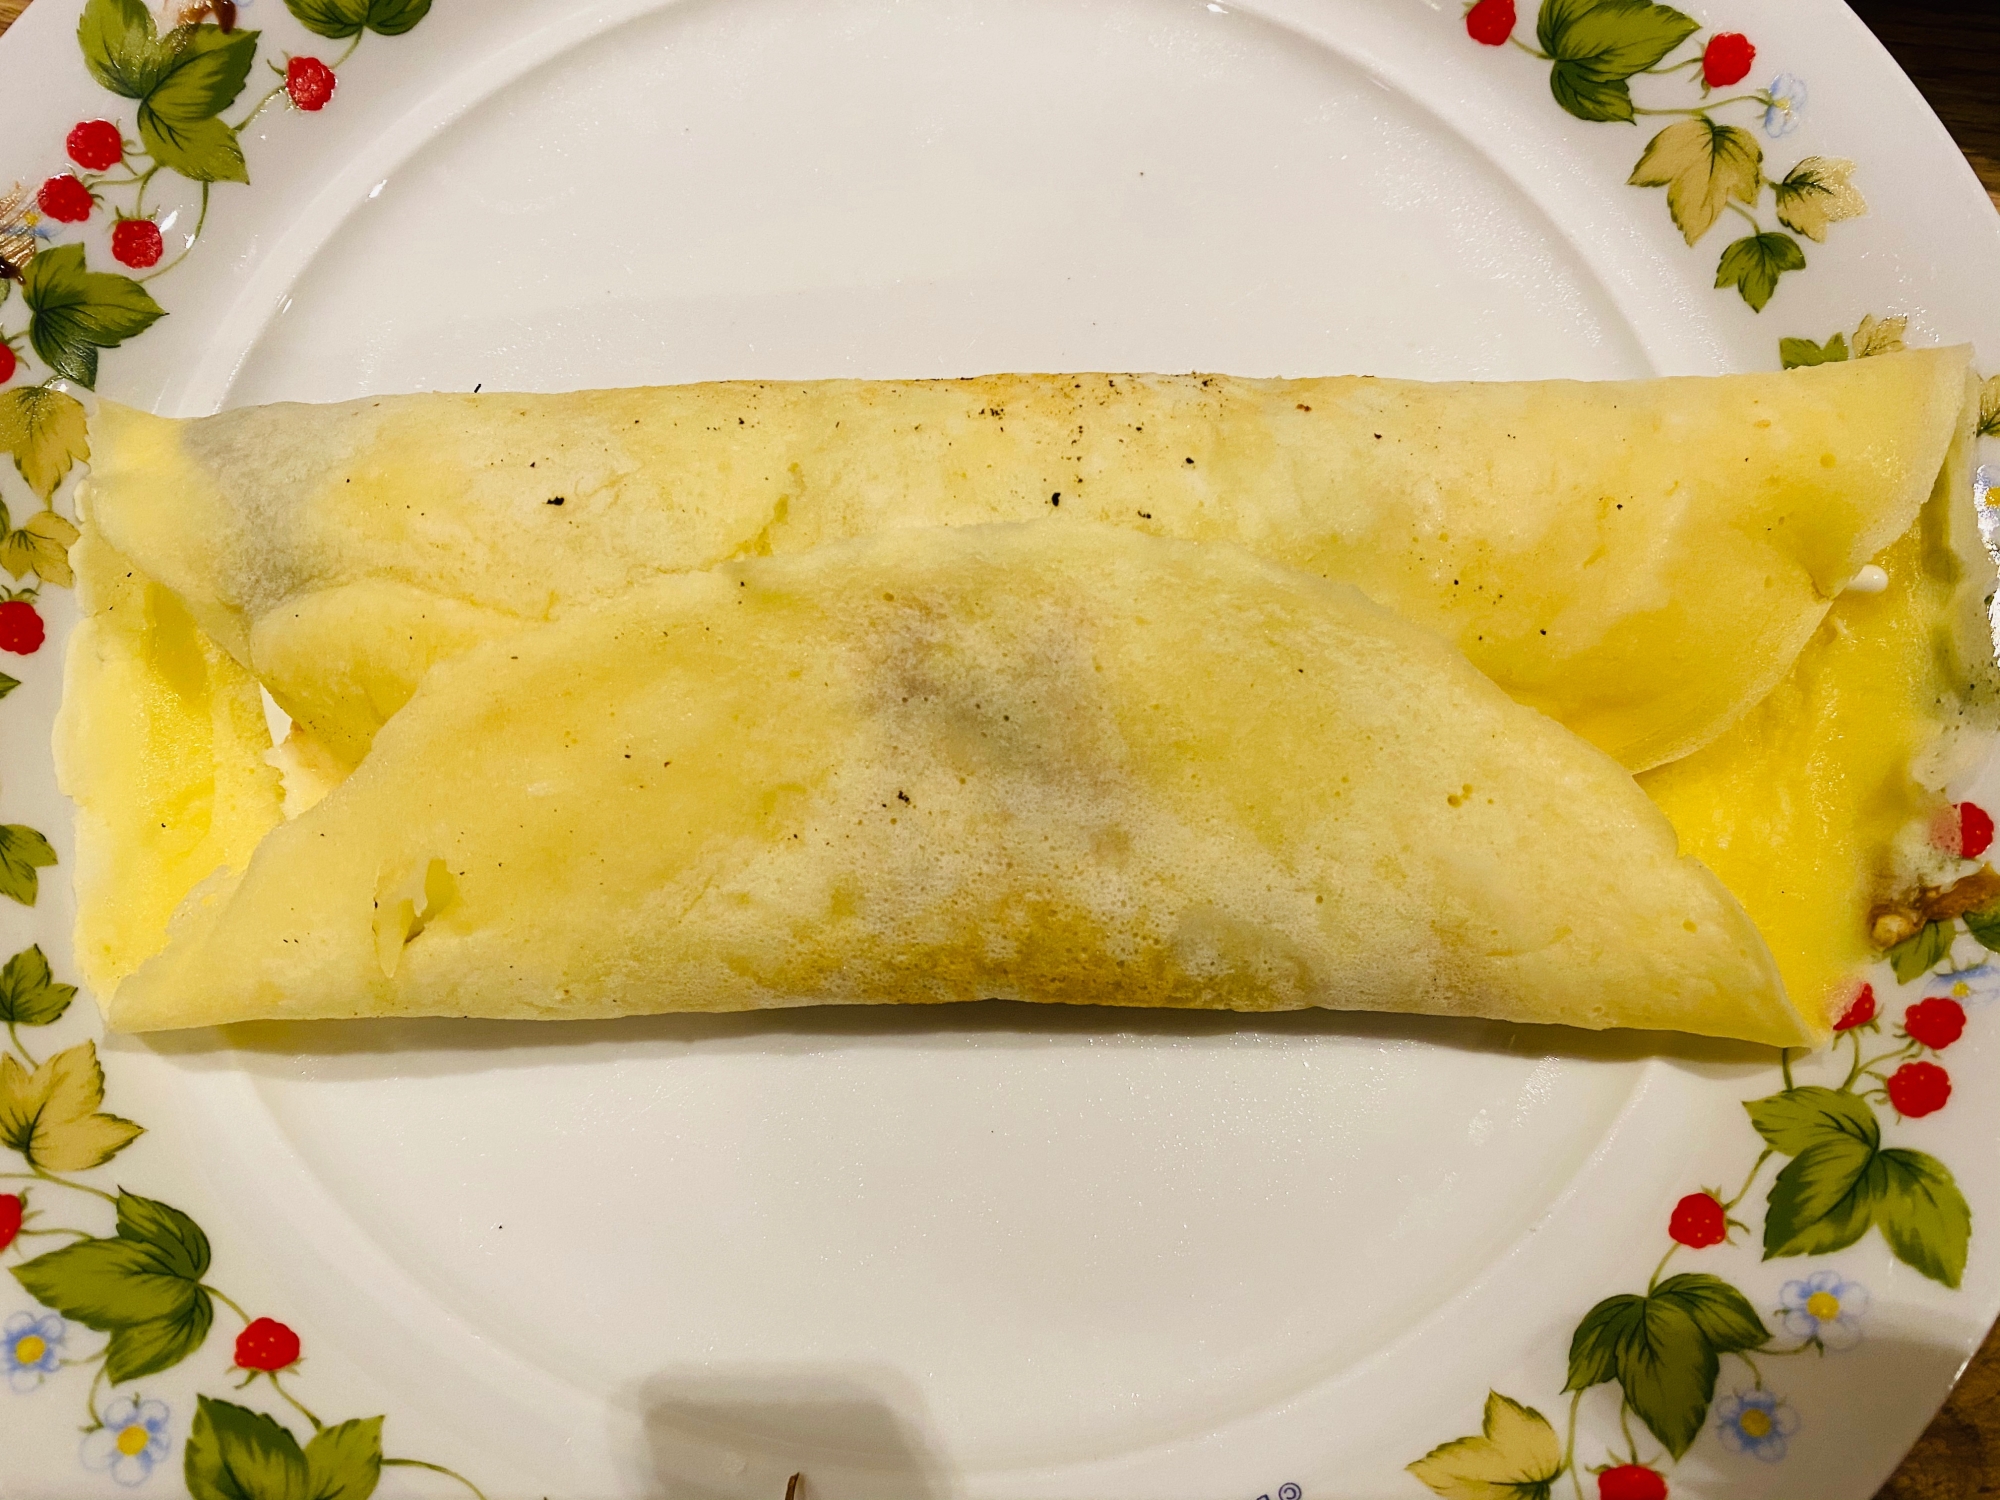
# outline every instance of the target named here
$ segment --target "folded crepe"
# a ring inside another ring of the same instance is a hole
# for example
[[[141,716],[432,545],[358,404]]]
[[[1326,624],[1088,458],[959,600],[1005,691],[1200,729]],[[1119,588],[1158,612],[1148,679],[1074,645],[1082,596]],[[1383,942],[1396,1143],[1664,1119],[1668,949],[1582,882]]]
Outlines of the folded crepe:
[[[716,384],[543,396],[500,394],[385,397],[333,406],[278,405],[177,422],[103,402],[94,423],[87,514],[109,544],[183,603],[196,621],[337,759],[352,766],[434,662],[664,574],[906,526],[1052,518],[1099,521],[1186,539],[1236,542],[1273,559],[1360,587],[1379,603],[1444,635],[1518,701],[1544,710],[1636,771],[1689,754],[1727,729],[1785,674],[1846,582],[1909,526],[1941,463],[1961,405],[1968,351],[1936,348],[1774,374],[1611,383],[1429,384],[1368,378],[1249,380],[1218,376],[1004,375],[952,381]]]
[[[1249,555],[1085,523],[907,530],[651,582],[597,608],[478,646],[434,668],[352,776],[307,812],[268,831],[246,866],[190,900],[167,946],[117,987],[109,1018],[125,1030],[251,1019],[407,1015],[567,1017],[845,1002],[935,1002],[984,998],[1263,1010],[1329,1006],[1685,1030],[1797,1045],[1823,1035],[1825,1021],[1792,1008],[1758,931],[1615,761],[1499,690],[1445,642],[1339,586]]]
[[[85,979],[100,996],[108,996],[124,975],[163,944],[171,918],[192,890],[230,870],[242,871],[263,836],[283,820],[280,773],[267,763],[271,739],[257,682],[200,630],[174,594],[145,578],[87,526],[70,553],[82,617],[71,635],[53,741],[58,781],[76,804],[74,883],[76,892],[75,957]]]
[[[1943,887],[1977,867],[1926,837],[1949,802],[1944,788],[1990,745],[2000,694],[1988,608],[1995,594],[1995,566],[1980,539],[1971,501],[1977,389],[1969,392],[1950,455],[1916,523],[1879,558],[1887,580],[1880,591],[1843,594],[1778,687],[1719,739],[1689,757],[1640,776],[1639,783],[1674,823],[1683,852],[1703,860],[1742,903],[1770,944],[1792,1000],[1806,1011],[1837,1013],[1876,951],[1868,920],[1871,909],[1920,887]]]

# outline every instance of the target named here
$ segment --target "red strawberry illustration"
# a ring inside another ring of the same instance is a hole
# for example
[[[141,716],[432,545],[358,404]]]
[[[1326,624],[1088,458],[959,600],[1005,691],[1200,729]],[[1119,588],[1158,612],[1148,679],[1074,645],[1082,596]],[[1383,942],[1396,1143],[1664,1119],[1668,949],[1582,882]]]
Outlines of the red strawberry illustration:
[[[1951,1084],[1948,1072],[1938,1065],[1923,1061],[1913,1061],[1900,1066],[1885,1082],[1889,1100],[1898,1113],[1909,1118],[1919,1118],[1932,1114],[1944,1107],[1950,1097]]]
[[[1512,35],[1517,20],[1515,0],[1478,0],[1466,13],[1465,22],[1468,33],[1475,41],[1491,46],[1503,46]]]
[[[276,1372],[288,1368],[300,1359],[301,1345],[298,1335],[286,1325],[268,1317],[259,1317],[247,1325],[237,1338],[234,1350],[234,1362],[239,1368],[260,1372]]]
[[[14,1241],[22,1226],[25,1205],[22,1197],[17,1194],[0,1194],[0,1251],[4,1251]]]
[[[148,219],[121,218],[114,225],[111,238],[111,250],[115,259],[131,268],[142,269],[156,265],[163,255],[163,237],[156,223]]]
[[[1908,1036],[1933,1051],[1941,1051],[1956,1042],[1963,1033],[1966,1022],[1965,1010],[1957,1001],[1944,997],[1932,997],[1911,1006],[1904,1015],[1903,1028]]]
[[[1652,1468],[1636,1464],[1623,1464],[1598,1472],[1598,1500],[1667,1500],[1668,1488],[1664,1477]]]
[[[100,119],[81,122],[70,131],[66,140],[66,149],[71,159],[79,166],[92,171],[105,171],[123,160],[124,146],[120,130],[113,122]]]
[[[294,56],[287,63],[285,87],[292,103],[301,111],[316,112],[325,107],[334,94],[337,80],[333,69],[317,58],[306,56]]]
[[[1871,984],[1864,983],[1853,999],[1835,1022],[1833,1029],[1837,1032],[1845,1032],[1867,1024],[1874,1019],[1877,1009],[1876,997]]]
[[[50,218],[61,222],[72,223],[85,221],[92,211],[93,199],[89,190],[74,174],[63,174],[46,179],[38,191],[37,204],[41,211]]]
[[[33,654],[43,645],[46,633],[44,622],[28,599],[10,599],[0,603],[0,650],[21,655]]]
[[[1721,1202],[1711,1193],[1704,1191],[1687,1195],[1678,1202],[1670,1218],[1669,1236],[1681,1245],[1695,1249],[1706,1248],[1723,1242],[1727,1237],[1726,1212]]]
[[[1993,843],[1995,828],[1994,820],[1984,809],[1971,802],[1965,802],[1958,805],[1959,852],[1963,858],[1974,859],[1985,853]]]
[[[1746,35],[1739,33],[1718,33],[1710,39],[1701,59],[1704,84],[1710,89],[1738,83],[1748,75],[1757,51]]]
[[[12,378],[16,371],[19,362],[11,346],[0,342],[0,384],[4,384]]]

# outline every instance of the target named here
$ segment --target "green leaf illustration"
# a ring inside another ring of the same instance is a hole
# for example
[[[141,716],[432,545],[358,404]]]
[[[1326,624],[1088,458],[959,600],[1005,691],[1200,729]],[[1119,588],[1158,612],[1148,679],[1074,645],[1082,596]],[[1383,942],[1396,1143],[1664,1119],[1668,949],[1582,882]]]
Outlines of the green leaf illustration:
[[[150,1247],[164,1272],[195,1282],[205,1275],[211,1263],[211,1249],[206,1235],[187,1214],[158,1201],[121,1191],[117,1208],[117,1234],[121,1237]]]
[[[285,0],[288,9],[308,29],[322,36],[338,39],[354,36],[365,28],[385,36],[403,34],[416,26],[430,10],[431,0]]]
[[[1587,121],[1637,123],[1627,81],[1597,79],[1576,64],[1558,63],[1551,72],[1551,91],[1559,105],[1571,115]]]
[[[1543,51],[1552,59],[1551,90],[1561,107],[1585,120],[1635,120],[1626,79],[1655,65],[1699,28],[1695,20],[1672,8],[1642,0],[1543,0],[1537,19],[1537,35]]]
[[[163,1203],[120,1192],[115,1238],[89,1239],[55,1250],[14,1268],[16,1279],[41,1303],[87,1327],[109,1333],[106,1370],[114,1384],[171,1368],[202,1345],[213,1322],[211,1295],[199,1284],[211,1261],[207,1237],[187,1215]]]
[[[1551,1425],[1538,1411],[1491,1391],[1484,1409],[1481,1434],[1446,1442],[1406,1467],[1412,1475],[1445,1500],[1546,1500],[1565,1467],[1561,1443]]]
[[[168,168],[191,180],[205,182],[224,181],[249,182],[247,164],[234,130],[219,118],[178,121],[157,112],[149,103],[140,107],[138,121],[141,139],[153,156]]]
[[[213,1305],[208,1293],[197,1291],[165,1308],[159,1317],[110,1326],[105,1365],[108,1378],[115,1384],[131,1381],[169,1369],[197,1351],[205,1341],[213,1322]],[[46,1304],[50,1300],[30,1285],[29,1290]],[[27,1270],[25,1266],[17,1269],[17,1277]],[[68,1310],[58,1305],[57,1310],[69,1315]]]
[[[188,1303],[182,1279],[162,1276],[144,1247],[109,1238],[87,1240],[47,1253],[15,1268],[15,1275],[25,1289],[39,1301],[66,1316],[101,1330],[140,1325],[178,1314]]]
[[[369,9],[368,28],[385,36],[401,35],[412,29],[428,14],[432,0],[372,0]]]
[[[1755,204],[1762,189],[1762,151],[1754,137],[1738,127],[1716,124],[1703,115],[1667,127],[1652,139],[1628,180],[1632,186],[1666,186],[1670,214],[1691,247],[1712,227],[1732,197],[1746,204]]]
[[[77,460],[88,460],[87,418],[81,403],[65,393],[39,386],[24,386],[0,394],[0,448],[12,454],[17,468],[36,495],[46,504]]]
[[[0,673],[0,698],[3,698],[20,686],[20,681],[4,673]]]
[[[1949,920],[1927,923],[1917,934],[1890,949],[1887,955],[1898,982],[1908,983],[1941,962],[1948,954],[1953,937],[1953,925]]]
[[[1537,34],[1543,47],[1553,58],[1587,65],[1604,78],[1628,77],[1656,65],[1698,29],[1697,21],[1673,8],[1644,0],[1543,0],[1537,19]]]
[[[1781,365],[1785,369],[1816,366],[1826,363],[1845,361],[1850,357],[1844,334],[1837,332],[1822,345],[1805,338],[1780,338]]]
[[[354,1419],[321,1429],[308,1441],[304,1453],[308,1469],[310,1500],[367,1500],[379,1483],[382,1458],[381,1437],[382,1416]]]
[[[121,1327],[112,1334],[107,1353],[107,1373],[114,1383],[136,1379],[173,1367],[200,1348],[211,1329],[214,1314],[211,1299],[204,1293],[165,1317]]]
[[[161,116],[182,121],[213,117],[231,105],[240,94],[255,59],[260,32],[239,30],[226,33],[215,25],[206,24],[179,28],[166,39],[173,56],[172,65],[147,93],[147,103]]]
[[[186,1445],[182,1477],[193,1500],[315,1500],[307,1459],[292,1434],[272,1418],[243,1406],[201,1395]]]
[[[79,43],[89,69],[98,82],[111,92],[133,99],[143,98],[172,64],[171,51],[158,39],[155,22],[143,0],[87,0],[78,27]]]
[[[364,29],[367,0],[285,0],[286,8],[309,30],[323,37],[341,39],[355,35]]]
[[[1806,259],[1797,242],[1786,235],[1773,232],[1763,232],[1740,239],[1726,248],[1720,261],[1715,286],[1719,288],[1733,285],[1753,311],[1761,312],[1768,303],[1783,272],[1805,269]]]
[[[40,833],[23,825],[0,825],[0,893],[24,905],[34,906],[38,895],[38,869],[56,864],[58,860],[53,849]]]
[[[1667,1279],[1648,1296],[1622,1294],[1602,1300],[1586,1314],[1572,1338],[1566,1393],[1616,1379],[1631,1407],[1678,1459],[1701,1430],[1711,1402],[1721,1353],[1756,1348],[1769,1336],[1754,1308],[1739,1291],[1711,1275],[1690,1272]]]
[[[1856,165],[1851,160],[1813,156],[1800,161],[1774,188],[1778,217],[1783,224],[1816,242],[1823,242],[1828,223],[1866,214],[1866,201],[1850,181]]]
[[[1879,319],[1870,314],[1864,315],[1853,336],[1852,345],[1854,357],[1860,359],[1904,350],[1908,319],[1908,315],[1896,315]]]
[[[79,25],[79,42],[94,76],[109,90],[140,101],[137,122],[144,147],[163,165],[196,181],[247,181],[247,169],[233,130],[216,117],[238,97],[253,63],[260,33],[250,31],[225,32],[211,24],[178,27],[162,39],[142,0],[89,0]]]
[[[1632,1409],[1676,1459],[1682,1456],[1704,1425],[1719,1368],[1719,1358],[1684,1305],[1655,1297],[1644,1299],[1642,1313],[1620,1350],[1620,1383]]]
[[[1600,1301],[1586,1314],[1573,1335],[1569,1357],[1569,1370],[1564,1393],[1578,1391],[1618,1378],[1620,1351],[1629,1333],[1643,1315],[1645,1298],[1631,1294],[1619,1294]]]
[[[51,1057],[30,1072],[9,1055],[0,1055],[0,1143],[21,1154],[31,1167],[58,1172],[86,1170],[102,1164],[140,1134],[142,1128],[118,1116],[100,1112],[103,1096],[103,1076],[93,1042],[87,1041]]]
[[[1981,386],[1977,429],[1979,436],[2000,436],[2000,374],[1985,380]]]
[[[1687,1273],[1668,1278],[1655,1289],[1651,1300],[1675,1305],[1688,1315],[1712,1348],[1720,1354],[1757,1348],[1767,1340],[1770,1333],[1748,1299],[1734,1287],[1707,1273]]]
[[[24,297],[32,311],[28,333],[35,351],[56,373],[88,388],[95,386],[100,348],[114,347],[151,326],[164,312],[139,282],[121,275],[88,271],[82,245],[70,244],[44,251],[29,261],[22,276]]]
[[[77,527],[52,509],[35,513],[23,526],[9,530],[0,539],[0,567],[17,579],[29,573],[37,575],[42,581],[64,587],[73,586],[74,578],[68,559],[69,550],[79,537]]]
[[[37,1026],[51,1024],[64,1014],[76,994],[76,987],[55,982],[49,965],[39,946],[32,946],[13,956],[0,971],[0,1024]]]
[[[224,32],[210,24],[177,29],[169,38],[174,60],[145,97],[137,114],[141,140],[155,158],[173,170],[195,181],[248,181],[242,150],[233,130],[216,116],[240,94],[254,60],[260,33],[253,31]]]
[[[1768,1195],[1764,1231],[1764,1258],[1827,1253],[1853,1245],[1875,1223],[1897,1256],[1927,1276],[1954,1288],[1963,1272],[1970,1235],[1970,1212],[1949,1171],[1930,1156],[1901,1148],[1882,1148],[1879,1123],[1871,1106],[1856,1094],[1810,1085],[1744,1103],[1754,1126],[1773,1149],[1794,1158],[1779,1174]],[[1732,1347],[1704,1322],[1705,1330],[1721,1351]],[[1662,1285],[1657,1296],[1685,1278],[1677,1277]]]
[[[1902,1147],[1880,1151],[1875,1164],[1881,1182],[1874,1217],[1895,1255],[1926,1276],[1950,1288],[1958,1288],[1966,1262],[1971,1231],[1971,1211],[1950,1172],[1933,1157]]]
[[[1842,1136],[1823,1139],[1800,1153],[1781,1171],[1768,1194],[1763,1258],[1826,1253],[1854,1244],[1868,1229],[1881,1186],[1874,1147]]]
[[[1857,1095],[1819,1086],[1805,1086],[1743,1104],[1757,1132],[1776,1150],[1791,1157],[1828,1139],[1858,1142],[1872,1153],[1880,1141],[1880,1129],[1872,1107]]]

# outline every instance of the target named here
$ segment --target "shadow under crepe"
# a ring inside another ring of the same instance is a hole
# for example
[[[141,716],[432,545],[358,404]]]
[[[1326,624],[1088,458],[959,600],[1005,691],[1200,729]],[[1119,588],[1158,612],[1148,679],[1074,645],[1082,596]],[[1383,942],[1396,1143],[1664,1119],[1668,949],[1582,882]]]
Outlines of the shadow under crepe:
[[[110,1048],[145,1048],[191,1070],[259,1068],[259,1059],[313,1060],[315,1077],[440,1076],[502,1069],[537,1061],[541,1048],[560,1047],[582,1055],[661,1047],[800,1055],[914,1040],[940,1047],[1033,1049],[1095,1038],[1166,1042],[1222,1039],[1252,1042],[1343,1038],[1384,1043],[1416,1042],[1466,1052],[1623,1064],[1659,1058],[1704,1078],[1735,1079],[1776,1065],[1779,1053],[1766,1046],[1666,1032],[1592,1031],[1560,1026],[1338,1010],[1251,1013],[1041,1004],[994,1000],[936,1005],[830,1005],[728,1013],[691,1013],[573,1021],[503,1021],[424,1018],[244,1023],[228,1027],[106,1038]]]
[[[673,1369],[649,1377],[624,1393],[620,1403],[638,1414],[643,1451],[635,1456],[637,1491],[652,1500],[784,1500],[791,1474],[803,1475],[793,1500],[947,1500],[958,1493],[923,1432],[922,1395],[910,1380],[886,1369],[832,1365]]]

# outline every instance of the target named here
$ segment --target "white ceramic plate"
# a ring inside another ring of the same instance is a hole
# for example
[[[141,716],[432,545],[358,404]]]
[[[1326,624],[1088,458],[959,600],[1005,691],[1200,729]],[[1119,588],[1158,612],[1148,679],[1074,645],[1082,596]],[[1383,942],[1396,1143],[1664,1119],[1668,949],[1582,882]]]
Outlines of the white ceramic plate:
[[[1876,1101],[1880,1149],[1926,1152],[1971,1204],[1970,1258],[1957,1278],[1950,1193],[1900,1200],[1901,1259],[1878,1229],[1830,1253],[1760,1258],[1777,1158],[1755,1173],[1730,1244],[1679,1248],[1664,1272],[1712,1275],[1762,1322],[1765,1353],[1729,1354],[1736,1303],[1713,1287],[1655,1299],[1614,1380],[1566,1394],[1572,1335],[1607,1297],[1646,1292],[1685,1194],[1742,1185],[1763,1146],[1741,1105],[1784,1086],[1768,1054],[1681,1041],[1328,1015],[1255,1020],[998,1007],[571,1025],[371,1024],[103,1043],[106,1109],[147,1129],[108,1162],[26,1185],[29,1228],[0,1255],[10,1269],[73,1241],[98,1248],[52,1310],[0,1277],[0,1492],[33,1497],[141,1492],[271,1497],[444,1495],[531,1496],[779,1497],[798,1470],[805,1498],[1423,1497],[1406,1464],[1461,1436],[1426,1472],[1446,1493],[1619,1496],[1868,1497],[1923,1426],[2000,1305],[2000,1026],[1985,970],[1898,987],[1878,972],[1883,1052],[1911,1002],[1958,985],[1971,1020],[1943,1057],[1950,1103],[1917,1119]],[[76,0],[39,0],[0,45],[0,142],[27,189],[66,168],[105,182],[85,222],[37,217],[41,331],[0,400],[105,339],[98,389],[170,413],[379,391],[1078,368],[1514,378],[1774,368],[1782,336],[1855,346],[1862,317],[1907,316],[1910,341],[1971,341],[2000,363],[2000,222],[1919,96],[1838,0],[1719,0],[1694,33],[1632,0],[1566,0],[1544,42],[1524,12],[1509,44],[1487,46],[1456,0],[595,0],[244,2],[233,41],[209,29],[149,103],[157,150],[227,176],[227,139],[292,55],[341,59],[340,18],[370,18],[322,110],[275,99],[239,132],[251,182],[200,189],[165,170],[145,190],[164,253],[139,299],[78,272],[123,274],[146,230],[113,230],[138,189],[64,160],[73,124],[109,118],[137,145],[141,100],[108,91],[85,67]],[[1657,188],[1626,184],[1647,141],[1700,108],[1748,133],[1774,180],[1805,159],[1836,190],[1847,162],[1868,209],[1809,237],[1784,227],[1765,183],[1690,248]],[[51,578],[35,600],[53,631],[0,708],[0,818],[53,840],[34,906],[0,900],[0,939],[69,973],[68,823],[46,749],[69,597]],[[78,1064],[97,1019],[83,1000],[53,1023],[18,1025],[16,1048]],[[1743,83],[1703,95],[1701,54],[1715,30],[1747,32],[1757,54]],[[26,1021],[56,1006],[24,961],[0,986]],[[1626,98],[1669,115],[1590,122],[1560,108],[1549,80],[1601,115]],[[129,1202],[127,1247],[107,1246],[116,1189],[181,1210],[186,1221]],[[1842,1082],[1846,1048],[1797,1065],[1798,1084]],[[40,504],[10,468],[0,482],[15,527]],[[96,20],[137,27],[136,0],[92,0]],[[16,285],[0,331],[22,334],[31,309]],[[32,571],[31,531],[0,559]],[[86,1068],[61,1123],[89,1109]],[[1962,932],[1944,967],[1983,956]]]

